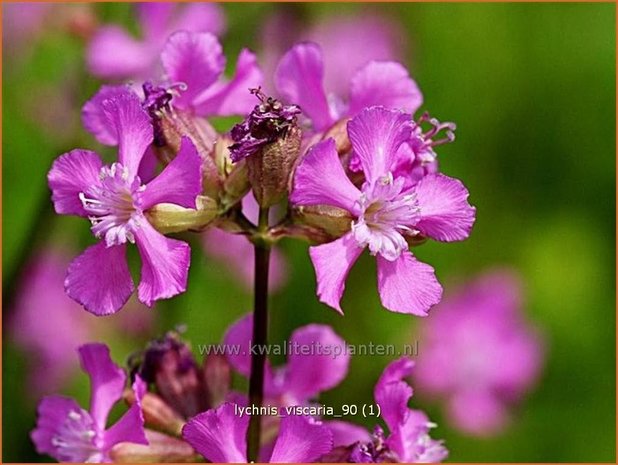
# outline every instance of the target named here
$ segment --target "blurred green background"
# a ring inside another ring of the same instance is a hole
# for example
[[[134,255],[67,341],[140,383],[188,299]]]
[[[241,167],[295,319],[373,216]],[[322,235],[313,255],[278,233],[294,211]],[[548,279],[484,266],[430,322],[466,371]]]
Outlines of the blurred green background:
[[[279,5],[259,4],[224,4],[230,25],[222,43],[231,58],[245,45],[257,49],[261,22],[278,8],[291,8],[307,21],[371,9],[399,21],[408,36],[407,63],[425,96],[424,107],[440,118],[457,122],[457,142],[441,148],[440,158],[443,171],[464,181],[479,214],[470,240],[455,244],[427,244],[415,251],[421,260],[433,264],[448,293],[449,283],[499,264],[520,270],[526,285],[526,314],[545,332],[549,357],[540,383],[516,412],[512,426],[498,438],[482,440],[463,436],[448,427],[436,405],[421,405],[422,392],[413,399],[415,406],[425,408],[440,426],[432,436],[446,439],[453,461],[615,461],[615,36],[615,4],[428,4],[364,5],[314,4]],[[93,241],[83,220],[53,216],[45,176],[54,157],[73,147],[101,148],[79,126],[79,107],[100,85],[83,70],[83,39],[65,29],[43,25],[36,37],[3,51],[3,282],[4,322],[20,269],[37,248],[53,240],[73,246],[76,252]],[[365,256],[353,270],[343,302],[346,316],[342,318],[316,301],[314,275],[304,244],[289,241],[280,244],[289,262],[289,284],[272,298],[271,340],[280,341],[299,325],[317,321],[330,323],[349,343],[406,341],[414,327],[415,319],[382,310],[375,288],[374,263]],[[187,338],[195,344],[218,342],[228,325],[251,308],[251,297],[218,263],[204,256],[196,242],[193,252],[189,289],[184,295],[157,305],[155,335],[180,323],[188,323]],[[3,461],[39,461],[27,434],[33,426],[36,401],[29,394],[24,354],[11,344],[11,335],[5,323],[3,351]],[[370,402],[375,381],[389,359],[378,357],[355,358],[346,381],[320,399],[328,405]],[[91,6],[102,22],[119,22],[135,28],[130,4],[99,4]],[[121,331],[106,340],[119,362],[145,341],[127,338]],[[84,375],[68,381],[65,392],[87,402],[87,384]],[[42,319],[49,313],[41,308]]]

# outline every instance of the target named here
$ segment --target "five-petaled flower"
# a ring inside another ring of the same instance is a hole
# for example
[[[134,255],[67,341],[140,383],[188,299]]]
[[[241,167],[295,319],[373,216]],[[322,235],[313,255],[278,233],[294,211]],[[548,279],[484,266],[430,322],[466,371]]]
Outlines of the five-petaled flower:
[[[91,73],[101,78],[116,79],[143,78],[156,71],[159,55],[168,36],[178,30],[186,31],[207,32],[219,35],[225,30],[225,18],[220,6],[214,3],[191,3],[180,7],[172,2],[150,2],[137,5],[137,23],[142,33],[142,39],[135,38],[118,25],[104,25],[97,31],[89,45],[87,53],[87,63]]]
[[[335,241],[310,248],[310,255],[316,272],[318,285],[317,291],[321,301],[342,313],[340,302],[349,270],[366,247],[377,258],[379,292],[383,306],[392,311],[425,316],[431,306],[439,302],[442,290],[430,266],[416,260],[409,250],[406,238],[420,235],[447,242],[467,239],[475,218],[475,209],[467,203],[468,191],[460,181],[440,174],[428,174],[408,188],[405,173],[393,176],[393,170],[399,163],[399,148],[410,140],[412,132],[411,117],[405,113],[380,107],[372,107],[364,110],[348,123],[348,133],[354,152],[359,158],[365,178],[361,189],[355,186],[346,174],[339,159],[333,138],[320,142],[310,149],[295,172],[291,199],[292,203],[300,206],[327,205],[345,209],[355,218],[348,233]]]
[[[420,326],[418,335],[424,350],[414,373],[415,381],[426,395],[442,399],[449,419],[454,426],[470,435],[487,437],[500,432],[509,421],[509,407],[517,403],[538,379],[543,360],[543,344],[536,329],[525,320],[521,311],[521,283],[511,271],[493,271],[476,278],[443,300],[436,309],[435,315]]]
[[[105,167],[99,156],[92,151],[77,149],[62,155],[54,163],[48,175],[49,184],[55,209],[58,214],[75,215],[90,219],[94,235],[101,240],[75,259],[69,267],[65,283],[67,293],[95,315],[107,315],[120,309],[135,289],[126,258],[126,242],[137,244],[142,261],[141,281],[138,287],[138,299],[150,307],[157,300],[171,297],[185,291],[190,260],[190,249],[187,243],[164,237],[148,222],[145,212],[156,204],[169,203],[188,208],[196,208],[196,198],[201,192],[201,159],[190,140],[184,137],[178,155],[162,172],[147,184],[143,184],[138,174],[140,163],[153,138],[152,125],[136,94],[126,88],[125,92],[116,92],[113,97],[102,102],[104,118],[101,122],[118,144],[118,161]]]
[[[414,367],[414,362],[408,358],[403,357],[390,363],[384,370],[374,389],[374,400],[380,408],[381,415],[388,428],[389,435],[385,435],[380,427],[375,428],[371,442],[358,441],[349,448],[349,461],[366,463],[383,462],[416,463],[439,463],[447,457],[448,451],[441,441],[432,439],[429,434],[430,429],[435,426],[422,411],[409,408],[408,404],[413,392],[412,388],[403,380],[411,374]]]
[[[287,345],[288,358],[286,366],[272,367],[267,359],[265,369],[264,392],[270,403],[283,406],[306,405],[324,391],[334,388],[346,377],[350,358],[345,349],[345,342],[328,325],[310,324],[297,329],[293,332]],[[248,377],[250,373],[251,357],[252,349],[251,345],[253,314],[249,313],[229,327],[224,338],[224,347],[243,348],[238,352],[230,350],[225,354],[231,366],[239,373]],[[265,348],[253,347],[254,352]]]
[[[349,94],[346,100],[340,96],[326,92],[323,85],[324,73],[321,47],[315,43],[308,42],[295,45],[281,58],[275,73],[275,83],[278,91],[288,102],[292,102],[300,106],[304,114],[310,121],[312,128],[317,132],[323,132],[342,118],[354,117],[366,107],[381,105],[390,108],[397,108],[412,114],[421,106],[423,98],[419,88],[402,64],[392,61],[370,61],[359,69],[351,79]]]
[[[31,432],[31,437],[39,453],[49,455],[62,462],[111,462],[109,454],[114,445],[124,442],[148,444],[144,431],[144,421],[140,401],[147,388],[138,376],[132,384],[136,401],[122,417],[111,428],[106,428],[108,416],[113,406],[121,399],[125,386],[127,377],[123,370],[111,361],[108,347],[102,344],[88,344],[80,347],[79,352],[82,368],[90,376],[91,386],[91,398],[89,411],[84,410],[76,401],[71,398],[55,395],[43,398],[38,407],[38,416],[36,428]]]

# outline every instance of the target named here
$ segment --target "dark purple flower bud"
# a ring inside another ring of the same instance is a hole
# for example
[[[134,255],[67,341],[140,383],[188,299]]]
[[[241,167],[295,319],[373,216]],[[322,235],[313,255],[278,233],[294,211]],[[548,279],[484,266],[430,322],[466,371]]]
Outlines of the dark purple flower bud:
[[[287,136],[289,130],[297,126],[297,117],[301,112],[300,107],[296,105],[285,105],[278,100],[266,96],[259,88],[250,90],[260,101],[246,119],[232,128],[231,135],[234,142],[230,147],[231,160],[235,163],[255,153],[262,147]]]
[[[300,112],[300,108],[296,105],[284,105],[280,101],[264,95],[260,89],[252,89],[252,93],[256,95],[261,103],[255,107],[247,119],[232,128],[231,135],[234,144],[230,146],[230,158],[234,164],[246,159],[249,181],[258,204],[263,208],[267,208],[281,201],[288,191],[290,175],[295,162],[300,153],[302,134],[300,129],[297,125],[297,116]]]
[[[184,417],[188,418],[208,408],[208,396],[201,381],[200,369],[191,352],[190,348],[182,341],[177,333],[169,332],[162,338],[152,341],[142,354],[142,359],[136,371],[139,376],[147,382],[154,384],[159,395],[166,403]]]

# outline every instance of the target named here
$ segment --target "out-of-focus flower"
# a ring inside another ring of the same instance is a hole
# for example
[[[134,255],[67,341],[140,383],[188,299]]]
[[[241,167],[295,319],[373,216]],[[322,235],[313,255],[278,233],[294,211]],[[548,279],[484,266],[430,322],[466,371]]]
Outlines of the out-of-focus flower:
[[[133,388],[137,402],[112,426],[107,429],[107,419],[112,408],[122,397],[126,382],[126,373],[111,360],[108,348],[102,344],[88,344],[80,347],[79,352],[82,368],[89,376],[91,381],[91,399],[89,412],[85,410],[73,399],[56,395],[46,397],[39,403],[37,425],[31,433],[31,437],[39,453],[49,455],[62,462],[110,462],[110,449],[117,444],[124,442],[147,444],[143,426],[144,422],[139,401],[145,392],[145,386],[139,378],[134,381]]]
[[[90,320],[89,315],[81,310],[80,306],[65,294],[63,284],[68,261],[62,253],[49,250],[37,256],[24,268],[22,281],[17,292],[15,304],[11,309],[12,317],[10,321],[11,338],[36,361],[31,372],[32,385],[40,394],[42,390],[49,392],[59,387],[63,379],[71,373],[76,362],[75,351],[78,346],[86,342],[91,334]]]
[[[173,3],[141,3],[137,5],[138,17],[137,21],[142,34],[142,39],[135,38],[127,31],[118,25],[107,25],[100,28],[90,42],[87,54],[87,60],[90,72],[96,76],[107,79],[149,78],[157,69],[159,55],[169,35],[177,31],[209,32],[218,35],[225,31],[225,19],[221,7],[214,3],[190,3],[181,6]]]
[[[437,426],[430,422],[425,413],[419,410],[409,409],[408,403],[413,393],[412,387],[403,380],[410,375],[414,366],[414,361],[404,357],[390,363],[383,372],[374,390],[374,399],[388,428],[388,434],[384,433],[381,427],[377,426],[374,431],[370,441],[358,441],[346,447],[338,447],[322,461],[365,463],[394,462],[405,463],[432,463],[441,462],[449,454],[442,441],[432,439],[429,434],[430,429]]]
[[[131,299],[128,304],[133,307],[131,312],[124,312],[117,317],[102,322],[82,310],[81,306],[67,296],[64,290],[64,279],[71,256],[61,248],[47,247],[36,254],[24,269],[23,276],[16,291],[15,303],[10,308],[10,337],[28,356],[30,379],[33,395],[37,396],[58,390],[76,368],[77,362],[76,351],[78,346],[112,332],[121,330],[133,336],[142,334],[152,325],[152,314],[146,307]],[[41,318],[43,312],[47,317]]]
[[[184,86],[173,99],[173,107],[188,111],[199,116],[224,116],[248,114],[255,105],[255,98],[248,90],[261,86],[264,77],[257,64],[255,55],[247,49],[241,50],[236,65],[236,73],[229,81],[223,77],[226,61],[220,44],[215,36],[209,33],[200,33],[181,31],[172,35],[168,40],[161,54],[161,59],[165,73],[170,85],[182,84]]]
[[[261,61],[268,77],[273,74],[280,56],[289,48],[299,41],[312,41],[321,47],[324,66],[324,87],[334,94],[348,101],[349,83],[355,73],[364,65],[371,61],[400,61],[403,57],[403,47],[405,36],[397,23],[379,15],[377,11],[365,12],[354,15],[329,15],[305,26],[295,17],[293,13],[279,10],[267,19],[262,29],[261,40]]]
[[[270,403],[282,406],[306,405],[322,392],[334,388],[346,377],[349,363],[349,355],[345,349],[345,342],[329,326],[314,324],[296,329],[287,343],[289,350],[287,364],[283,366],[274,368],[267,361],[265,369],[264,392]],[[224,337],[224,346],[229,348],[226,354],[229,362],[235,370],[246,377],[250,375],[251,355],[250,347],[251,343],[253,315],[248,314],[230,327]]]
[[[399,164],[399,148],[410,139],[412,128],[411,115],[381,107],[372,107],[364,110],[348,123],[348,133],[354,151],[359,158],[366,179],[361,189],[357,188],[346,175],[337,153],[333,139],[328,139],[313,146],[301,161],[294,175],[293,188],[290,199],[294,205],[328,205],[346,210],[354,217],[350,231],[335,241],[310,248],[310,254],[317,276],[317,292],[321,301],[342,313],[340,302],[349,270],[366,247],[377,258],[378,286],[382,304],[391,311],[426,316],[429,308],[440,300],[442,289],[435,277],[432,267],[417,260],[408,249],[407,237],[422,236],[445,242],[463,240],[468,237],[475,218],[475,209],[468,204],[468,191],[460,181],[440,174],[428,174],[410,188],[404,175],[394,177],[392,169]]]
[[[160,203],[171,203],[188,209],[196,208],[196,198],[201,192],[201,159],[191,141],[185,137],[178,154],[159,175],[144,185],[138,175],[138,168],[145,152],[153,140],[153,129],[149,118],[135,94],[128,90],[124,93],[104,102],[107,130],[119,142],[118,162],[104,167],[99,156],[91,151],[77,149],[60,156],[54,163],[48,175],[48,180],[55,209],[58,214],[75,215],[91,219],[93,235],[104,240],[88,249],[70,264],[65,284],[67,293],[95,315],[105,315],[116,312],[126,303],[134,288],[125,255],[127,242],[136,243],[142,259],[142,275],[138,290],[138,299],[150,307],[157,300],[171,297],[185,291],[190,258],[190,249],[187,243],[165,237],[155,230],[143,212]]]
[[[420,90],[404,66],[396,62],[388,61],[371,61],[356,71],[349,83],[349,92],[347,96],[338,95],[324,87],[324,66],[321,47],[314,43],[308,42],[295,45],[281,58],[275,73],[275,83],[277,90],[286,102],[292,102],[300,106],[304,116],[308,118],[313,129],[317,132],[324,131],[343,118],[355,116],[364,108],[376,105],[403,110],[412,115],[421,106],[423,99]]]
[[[242,234],[232,234],[217,228],[209,228],[202,235],[202,244],[205,252],[208,256],[217,260],[239,279],[241,284],[248,289],[252,289],[254,278],[254,268],[253,245]],[[285,285],[288,276],[287,271],[287,264],[284,256],[277,247],[272,247],[271,252],[269,271],[269,291],[275,292]],[[250,192],[242,200],[243,213],[250,221],[257,222],[259,207],[253,196]]]
[[[538,332],[524,320],[521,310],[521,285],[515,274],[505,271],[494,271],[478,277],[441,302],[432,315],[419,329],[419,337],[422,347],[414,377],[423,392],[445,400],[449,419],[453,425],[468,434],[486,436],[498,433],[507,423],[509,406],[519,400],[532,386],[539,375],[543,357],[542,345]]]
[[[2,11],[2,35],[6,49],[10,52],[12,48],[21,43],[31,42],[37,36],[41,33],[42,27],[45,22],[55,7],[54,3],[42,3],[16,2],[4,4]]]
[[[174,332],[169,332],[164,337],[151,341],[144,351],[133,355],[130,362],[133,372],[147,383],[153,385],[157,394],[163,402],[173,409],[176,414],[185,419],[189,418],[209,408],[215,407],[221,404],[230,389],[231,377],[230,369],[223,355],[211,354],[205,357],[201,366],[196,361],[188,345]],[[150,410],[144,401],[146,413]]]
[[[246,454],[247,445],[246,438],[249,421],[249,416],[245,415],[241,417],[236,412],[236,404],[226,403],[216,409],[207,411],[198,415],[189,421],[183,429],[183,438],[208,460],[215,463],[244,463],[248,462]],[[333,445],[332,432],[319,421],[309,417],[290,415],[281,419],[277,437],[272,448],[266,447],[261,450],[259,462],[280,463],[294,463],[313,462],[330,451]]]

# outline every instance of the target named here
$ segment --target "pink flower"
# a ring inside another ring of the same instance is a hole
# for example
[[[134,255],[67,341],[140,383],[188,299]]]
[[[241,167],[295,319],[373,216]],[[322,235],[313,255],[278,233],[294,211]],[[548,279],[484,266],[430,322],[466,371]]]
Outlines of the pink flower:
[[[118,161],[105,167],[99,156],[92,151],[77,149],[60,156],[54,163],[47,177],[56,213],[75,215],[91,219],[93,234],[102,241],[88,249],[70,264],[65,283],[65,288],[69,296],[81,303],[87,310],[97,315],[105,315],[116,312],[125,304],[134,289],[126,258],[126,242],[136,243],[142,260],[142,272],[138,292],[139,300],[150,306],[157,300],[171,297],[185,291],[190,258],[190,249],[187,243],[164,237],[149,224],[144,212],[158,203],[171,203],[187,208],[195,208],[196,197],[201,193],[201,159],[191,141],[185,137],[177,156],[160,174],[147,184],[143,184],[138,174],[140,163],[153,138],[153,131],[149,116],[144,112],[136,95],[128,90],[103,102],[106,129],[119,143]]]
[[[278,60],[287,49],[299,41],[312,41],[321,47],[324,66],[324,87],[334,94],[348,100],[349,83],[353,76],[361,67],[374,60],[383,61],[398,60],[402,59],[402,45],[405,41],[405,36],[397,23],[381,16],[378,11],[370,11],[355,15],[328,15],[307,26],[303,24],[293,15],[278,10],[267,19],[262,28],[261,47],[264,66],[265,70],[274,70]],[[267,77],[273,73],[268,72]]]
[[[100,337],[107,332],[122,330],[134,336],[144,332],[152,323],[151,313],[142,305],[130,300],[128,305],[135,307],[133,311],[120,314],[118,318],[102,321],[87,313],[83,312],[79,304],[67,296],[64,290],[64,280],[70,257],[63,249],[49,247],[37,253],[24,269],[17,292],[15,302],[10,309],[10,338],[28,355],[30,382],[34,396],[44,394],[58,390],[73,373],[77,363],[76,351],[77,347],[96,337]],[[50,318],[40,318],[43,311]]]
[[[236,413],[234,404],[226,403],[216,409],[209,410],[196,416],[185,425],[182,432],[184,439],[198,452],[211,462],[216,463],[244,463],[248,462],[246,454],[247,445],[246,440],[249,416],[240,416]],[[268,447],[263,448],[260,455],[259,462],[280,463],[303,463],[314,462],[333,448],[332,435],[329,429],[320,422],[309,417],[290,415],[281,419],[278,433],[271,451]]]
[[[107,419],[112,408],[122,397],[126,382],[126,376],[123,370],[111,361],[108,347],[102,344],[88,344],[80,347],[79,351],[82,368],[89,375],[91,382],[91,399],[89,411],[84,410],[73,399],[56,395],[45,397],[38,406],[38,416],[36,428],[30,433],[38,453],[49,455],[61,462],[110,462],[109,453],[113,446],[121,442],[130,442],[140,444],[148,444],[144,431],[144,420],[141,410],[140,402],[147,386],[137,377],[133,385],[136,401],[122,417],[111,427],[107,429]]]
[[[371,61],[356,71],[349,84],[349,92],[347,97],[334,94],[324,88],[324,68],[321,48],[315,43],[307,42],[293,46],[281,59],[275,73],[275,82],[277,90],[286,101],[300,106],[304,114],[310,121],[313,129],[317,132],[322,132],[344,117],[355,117],[363,108],[378,105],[400,109],[412,114],[421,106],[423,98],[416,84],[410,77],[406,69],[401,64],[390,61]]]
[[[228,116],[242,114],[248,114],[255,105],[255,98],[248,89],[260,87],[264,78],[257,64],[255,55],[247,49],[241,50],[236,65],[236,73],[229,81],[223,78],[226,60],[220,44],[215,36],[209,33],[203,33],[180,31],[169,37],[161,54],[161,59],[166,77],[171,85],[180,84],[184,87],[173,100],[174,107],[190,111],[197,116]]]
[[[208,32],[219,35],[225,30],[225,19],[220,6],[214,3],[195,3],[179,6],[172,3],[142,3],[137,5],[138,13],[137,21],[142,33],[142,39],[136,39],[122,28],[116,25],[102,26],[89,44],[87,55],[87,62],[91,73],[99,77],[109,79],[144,78],[155,71],[160,53],[169,35],[176,31]]]
[[[273,368],[267,360],[265,370],[264,393],[271,403],[283,406],[305,405],[317,397],[320,393],[335,387],[346,378],[350,356],[345,350],[345,342],[329,326],[314,324],[296,329],[287,344],[289,350],[287,364]],[[226,355],[231,366],[238,372],[246,377],[250,375],[251,354],[250,350],[252,331],[253,314],[249,314],[230,326],[224,337],[224,346],[229,348]]]
[[[542,345],[538,333],[523,318],[521,311],[521,285],[514,274],[503,271],[496,271],[480,276],[443,301],[433,314],[419,329],[422,348],[414,378],[424,391],[444,400],[450,421],[461,430],[471,435],[490,436],[504,427],[508,419],[508,407],[521,398],[532,386],[539,376],[543,357]]]
[[[394,175],[392,170],[399,164],[398,154],[400,147],[410,139],[412,128],[410,116],[402,112],[374,106],[364,110],[348,123],[348,133],[354,151],[359,158],[366,181],[359,190],[347,176],[338,157],[334,140],[328,139],[313,146],[302,160],[294,175],[291,203],[298,205],[328,205],[348,210],[354,217],[350,232],[332,242],[310,248],[310,255],[316,272],[318,285],[317,293],[321,301],[342,313],[340,302],[349,270],[366,247],[376,257],[378,270],[378,288],[383,305],[391,311],[426,316],[429,308],[440,300],[442,291],[432,267],[416,260],[409,250],[406,238],[420,235],[446,242],[462,240],[468,237],[475,218],[475,209],[467,203],[468,191],[460,181],[440,174],[427,174],[409,188],[405,174]]]
[[[409,408],[408,404],[413,392],[412,388],[404,381],[412,372],[415,363],[407,357],[403,357],[390,363],[384,370],[374,389],[374,400],[389,431],[385,434],[381,427],[376,426],[370,439],[350,440],[347,447],[341,447],[332,451],[333,457],[326,457],[324,461],[337,457],[341,462],[368,463],[396,462],[401,463],[433,463],[440,462],[447,457],[448,451],[441,441],[432,439],[429,434],[431,428],[435,427],[424,412]]]

